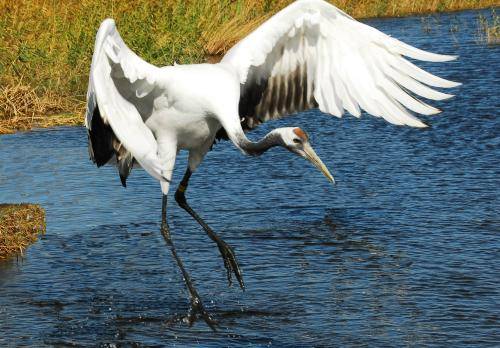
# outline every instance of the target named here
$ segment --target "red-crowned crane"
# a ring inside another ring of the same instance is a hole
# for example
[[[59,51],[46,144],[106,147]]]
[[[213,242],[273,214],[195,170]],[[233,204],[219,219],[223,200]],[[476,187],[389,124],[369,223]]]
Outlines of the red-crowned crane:
[[[425,72],[403,57],[434,62],[450,61],[457,57],[431,53],[412,47],[352,18],[334,6],[322,0],[298,0],[279,12],[229,50],[220,63],[156,67],[141,59],[128,48],[120,36],[112,19],[105,20],[98,29],[91,68],[87,99],[86,126],[88,130],[90,156],[97,166],[116,162],[123,186],[135,162],[161,183],[162,205],[161,232],[182,273],[190,295],[191,308],[186,319],[191,325],[199,314],[214,331],[216,322],[206,311],[198,294],[173,245],[167,219],[167,196],[177,153],[181,150],[189,150],[188,167],[175,193],[175,199],[203,228],[220,249],[230,284],[233,273],[243,290],[244,285],[240,268],[232,248],[211,229],[187,203],[185,195],[189,180],[216,139],[229,139],[246,155],[257,156],[278,145],[310,161],[333,183],[333,177],[311,146],[307,133],[298,127],[277,128],[256,142],[249,140],[245,133],[263,122],[312,108],[319,108],[323,113],[340,117],[345,110],[359,118],[362,109],[393,124],[426,127],[412,112],[425,115],[436,114],[439,110],[415,98],[412,94],[434,100],[441,100],[452,97],[429,87],[451,88],[460,85]]]

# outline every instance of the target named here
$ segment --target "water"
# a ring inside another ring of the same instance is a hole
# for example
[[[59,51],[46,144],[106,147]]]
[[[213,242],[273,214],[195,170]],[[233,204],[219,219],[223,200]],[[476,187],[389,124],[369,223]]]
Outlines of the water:
[[[216,247],[185,212],[172,203],[169,213],[174,240],[210,312],[220,321],[220,331],[214,334],[201,320],[192,327],[168,321],[189,309],[188,296],[179,273],[159,233],[161,199],[158,184],[141,171],[133,171],[127,190],[121,188],[114,168],[96,169],[88,160],[85,131],[81,128],[59,128],[0,137],[0,202],[40,202],[47,211],[47,235],[30,248],[23,259],[0,264],[0,346],[126,345],[131,346],[308,346],[495,346],[500,342],[499,183],[499,111],[500,49],[476,43],[476,11],[428,17],[374,20],[369,23],[420,48],[462,56],[458,62],[428,65],[432,72],[464,83],[453,100],[437,104],[445,110],[441,115],[425,118],[434,126],[427,130],[395,127],[372,117],[336,119],[313,112],[268,124],[250,136],[257,138],[272,128],[285,125],[301,126],[312,134],[314,147],[332,170],[339,184],[333,188],[315,168],[277,148],[261,158],[245,158],[229,143],[218,144],[192,178],[188,196],[194,208],[234,247],[244,273],[247,291],[227,287],[223,264]],[[177,162],[176,180],[182,175],[186,162],[184,153]]]

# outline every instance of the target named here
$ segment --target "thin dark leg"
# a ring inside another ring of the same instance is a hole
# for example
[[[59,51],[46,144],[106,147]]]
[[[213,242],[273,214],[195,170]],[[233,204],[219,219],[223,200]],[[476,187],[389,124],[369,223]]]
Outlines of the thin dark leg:
[[[216,331],[216,321],[207,313],[197,292],[193,285],[190,277],[177,253],[171,237],[170,232],[166,217],[167,200],[167,196],[163,195],[162,204],[162,215],[161,232],[164,239],[172,254],[175,259],[184,279],[186,285],[189,291],[190,295],[191,308],[188,314],[187,319],[190,326],[194,323],[197,314],[200,314],[212,330]]]
[[[207,234],[217,245],[224,261],[224,265],[227,271],[227,277],[230,286],[232,283],[232,274],[234,274],[242,290],[245,288],[241,271],[234,252],[232,248],[209,227],[204,221],[188,204],[186,200],[185,194],[191,174],[192,174],[189,168],[188,168],[175,194],[175,198],[179,205],[181,207],[189,213],[203,228]]]

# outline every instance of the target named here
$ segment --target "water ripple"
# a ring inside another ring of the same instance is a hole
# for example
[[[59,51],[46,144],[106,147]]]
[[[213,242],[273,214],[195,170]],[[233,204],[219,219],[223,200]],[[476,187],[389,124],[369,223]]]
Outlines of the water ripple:
[[[263,126],[250,136],[257,137],[277,126],[298,125],[312,133],[314,146],[333,171],[339,183],[334,187],[302,160],[277,149],[259,159],[243,157],[230,143],[219,143],[193,177],[188,196],[194,208],[234,247],[243,269],[247,291],[227,287],[225,271],[217,249],[194,221],[175,205],[169,211],[174,240],[208,308],[220,322],[221,330],[215,334],[201,322],[190,328],[181,321],[190,305],[182,279],[159,232],[160,192],[157,183],[141,171],[133,171],[127,190],[122,189],[115,168],[96,169],[88,160],[85,131],[81,128],[60,128],[0,137],[0,202],[40,202],[47,210],[48,234],[28,250],[25,258],[0,264],[0,346],[201,346],[205,347],[234,346],[322,347],[329,346],[496,346],[500,340],[500,284],[499,167],[500,124],[498,120],[499,46],[489,47],[476,43],[476,11],[424,17],[430,27],[422,31],[422,17],[373,20],[369,23],[422,48],[462,57],[454,63],[424,65],[438,75],[463,82],[454,100],[436,104],[445,111],[440,115],[426,118],[433,128],[425,130],[395,127],[365,114],[361,120],[346,116],[342,121],[313,111]],[[174,179],[180,179],[187,155],[181,153]]]

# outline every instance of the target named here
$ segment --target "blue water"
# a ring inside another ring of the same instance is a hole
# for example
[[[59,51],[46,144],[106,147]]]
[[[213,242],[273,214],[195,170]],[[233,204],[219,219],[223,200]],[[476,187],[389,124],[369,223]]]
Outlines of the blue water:
[[[0,202],[39,202],[47,211],[47,234],[20,259],[0,264],[0,346],[177,346],[181,347],[236,346],[318,347],[323,346],[496,346],[500,343],[499,136],[500,47],[477,43],[477,12],[368,21],[372,25],[421,48],[461,56],[455,63],[425,65],[433,72],[465,84],[455,90],[456,98],[438,104],[445,112],[425,119],[433,128],[424,130],[393,126],[373,117],[335,119],[315,111],[265,125],[250,136],[255,139],[276,126],[301,126],[312,135],[313,146],[331,169],[339,184],[332,186],[311,165],[278,148],[259,158],[246,158],[229,143],[217,144],[192,179],[187,198],[214,229],[234,247],[244,273],[247,291],[227,287],[224,267],[216,247],[192,219],[176,205],[170,204],[169,217],[176,245],[209,311],[220,321],[220,330],[215,334],[200,320],[192,327],[168,321],[188,310],[189,302],[182,278],[159,232],[161,196],[158,184],[141,171],[133,171],[127,189],[122,189],[115,168],[95,168],[88,158],[84,128],[56,128],[0,137]],[[185,169],[186,156],[181,153],[175,175],[177,182]]]

